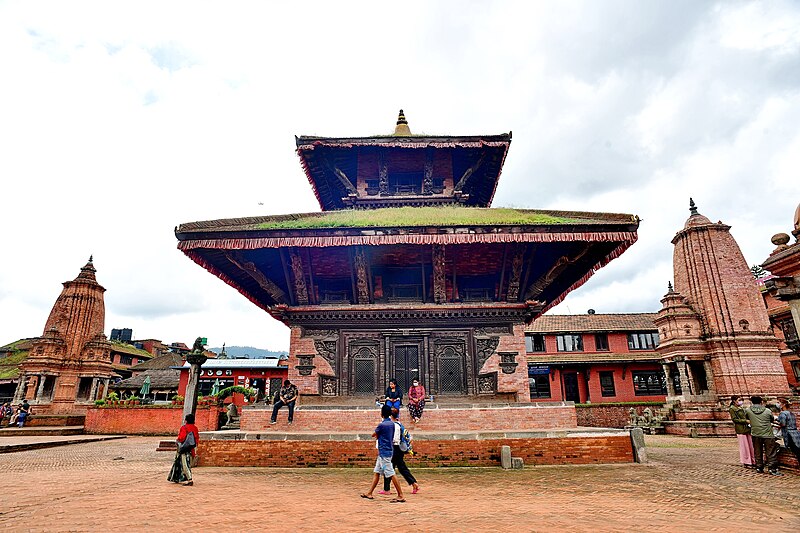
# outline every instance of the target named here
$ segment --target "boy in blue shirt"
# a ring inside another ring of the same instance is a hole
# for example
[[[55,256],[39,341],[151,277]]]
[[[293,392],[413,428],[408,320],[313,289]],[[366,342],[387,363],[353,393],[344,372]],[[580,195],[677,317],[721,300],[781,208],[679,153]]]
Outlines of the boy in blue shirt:
[[[378,455],[374,469],[374,474],[372,483],[370,489],[367,493],[361,494],[361,498],[374,499],[373,493],[382,475],[391,480],[397,492],[398,497],[389,501],[392,503],[404,503],[405,501],[402,489],[396,478],[394,469],[392,465],[393,447],[393,439],[395,428],[394,422],[390,419],[391,413],[391,407],[385,404],[381,409],[382,422],[377,426],[372,436],[377,439]]]

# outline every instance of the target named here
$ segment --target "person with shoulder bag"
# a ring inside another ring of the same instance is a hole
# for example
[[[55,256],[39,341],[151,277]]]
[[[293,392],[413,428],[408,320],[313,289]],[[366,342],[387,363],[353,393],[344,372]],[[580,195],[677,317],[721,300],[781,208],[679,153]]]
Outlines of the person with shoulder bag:
[[[753,443],[751,435],[751,431],[750,424],[743,406],[744,401],[738,394],[731,397],[729,412],[734,425],[739,447],[740,463],[747,468],[755,468],[755,461]]]
[[[395,468],[412,488],[412,494],[416,494],[419,490],[419,486],[416,479],[410,471],[405,462],[404,456],[407,454],[413,455],[411,437],[408,431],[399,420],[399,410],[393,407],[391,417],[395,427],[393,438],[393,448],[392,463]],[[378,493],[380,494],[390,495],[390,478],[384,477],[384,485],[383,490]]]
[[[199,432],[197,427],[194,423],[196,417],[192,414],[187,414],[185,418],[185,423],[180,429],[178,437],[176,442],[177,446],[177,450],[175,459],[167,480],[176,483],[182,483],[187,486],[193,485],[193,481],[191,469],[193,459],[196,455],[196,448],[199,441]]]

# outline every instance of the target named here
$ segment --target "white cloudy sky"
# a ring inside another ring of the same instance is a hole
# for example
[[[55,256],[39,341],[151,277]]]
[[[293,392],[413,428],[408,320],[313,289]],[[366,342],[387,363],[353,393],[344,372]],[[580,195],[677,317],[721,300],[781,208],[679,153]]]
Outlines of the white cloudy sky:
[[[0,344],[39,334],[64,281],[74,278],[91,253],[106,293],[106,327],[132,327],[135,337],[187,342],[202,334],[213,347],[222,343],[288,349],[288,330],[177,250],[173,229],[179,222],[319,210],[294,153],[294,134],[339,136],[389,133],[402,106],[416,134],[494,134],[513,130],[513,140],[494,206],[631,212],[641,216],[640,241],[555,309],[554,313],[655,311],[671,277],[671,238],[688,216],[688,197],[693,196],[703,214],[730,224],[749,264],[760,263],[771,252],[770,236],[789,229],[800,195],[800,4],[789,2],[410,2],[67,2],[0,2]]]

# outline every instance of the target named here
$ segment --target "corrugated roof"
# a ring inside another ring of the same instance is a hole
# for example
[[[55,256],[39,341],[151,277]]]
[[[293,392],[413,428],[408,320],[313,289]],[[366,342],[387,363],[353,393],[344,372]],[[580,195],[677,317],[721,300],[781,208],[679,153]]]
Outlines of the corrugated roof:
[[[126,343],[116,342],[112,342],[112,346],[111,351],[114,352],[123,353],[149,359],[153,357],[153,355],[145,350],[139,349],[132,345]]]
[[[200,367],[203,369],[225,369],[258,368],[279,368],[279,358],[266,358],[264,359],[210,359]],[[183,364],[181,368],[187,368],[190,366],[188,362]]]
[[[659,355],[653,351],[634,351],[636,352],[613,353],[605,352],[599,353],[567,352],[555,354],[528,354],[527,359],[529,363],[542,364],[542,365],[551,364],[580,363],[644,362],[651,361],[655,362],[660,360]]]
[[[591,314],[569,315],[542,315],[526,327],[526,333],[571,333],[594,332],[627,331],[658,331],[654,324],[657,313],[637,313],[623,314]]]
[[[183,357],[179,354],[173,353],[166,353],[131,367],[130,370],[134,371],[149,370],[166,369],[182,365],[184,361]]]

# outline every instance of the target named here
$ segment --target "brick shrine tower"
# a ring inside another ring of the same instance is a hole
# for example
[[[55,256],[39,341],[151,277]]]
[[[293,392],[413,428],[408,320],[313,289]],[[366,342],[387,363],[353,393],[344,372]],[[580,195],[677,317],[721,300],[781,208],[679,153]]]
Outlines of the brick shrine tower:
[[[47,320],[42,336],[33,340],[29,357],[20,365],[20,377],[14,400],[15,404],[25,398],[33,405],[35,414],[81,414],[97,399],[105,396],[113,371],[110,359],[111,344],[104,335],[105,312],[103,295],[106,289],[99,285],[95,276],[96,271],[91,257],[74,280],[65,282],[62,292],[56,301]]]
[[[698,212],[694,202],[690,200],[690,217],[671,242],[675,245],[673,260],[675,286],[669,288],[655,322],[660,334],[660,344],[658,348],[667,381],[667,402],[679,401],[682,408],[709,408],[702,418],[727,420],[727,411],[722,417],[712,416],[712,407],[727,402],[732,394],[746,395],[757,394],[769,397],[788,394],[789,390],[778,347],[778,341],[770,329],[770,322],[757,285],[739,247],[730,232],[730,227],[720,222],[714,223]]]

